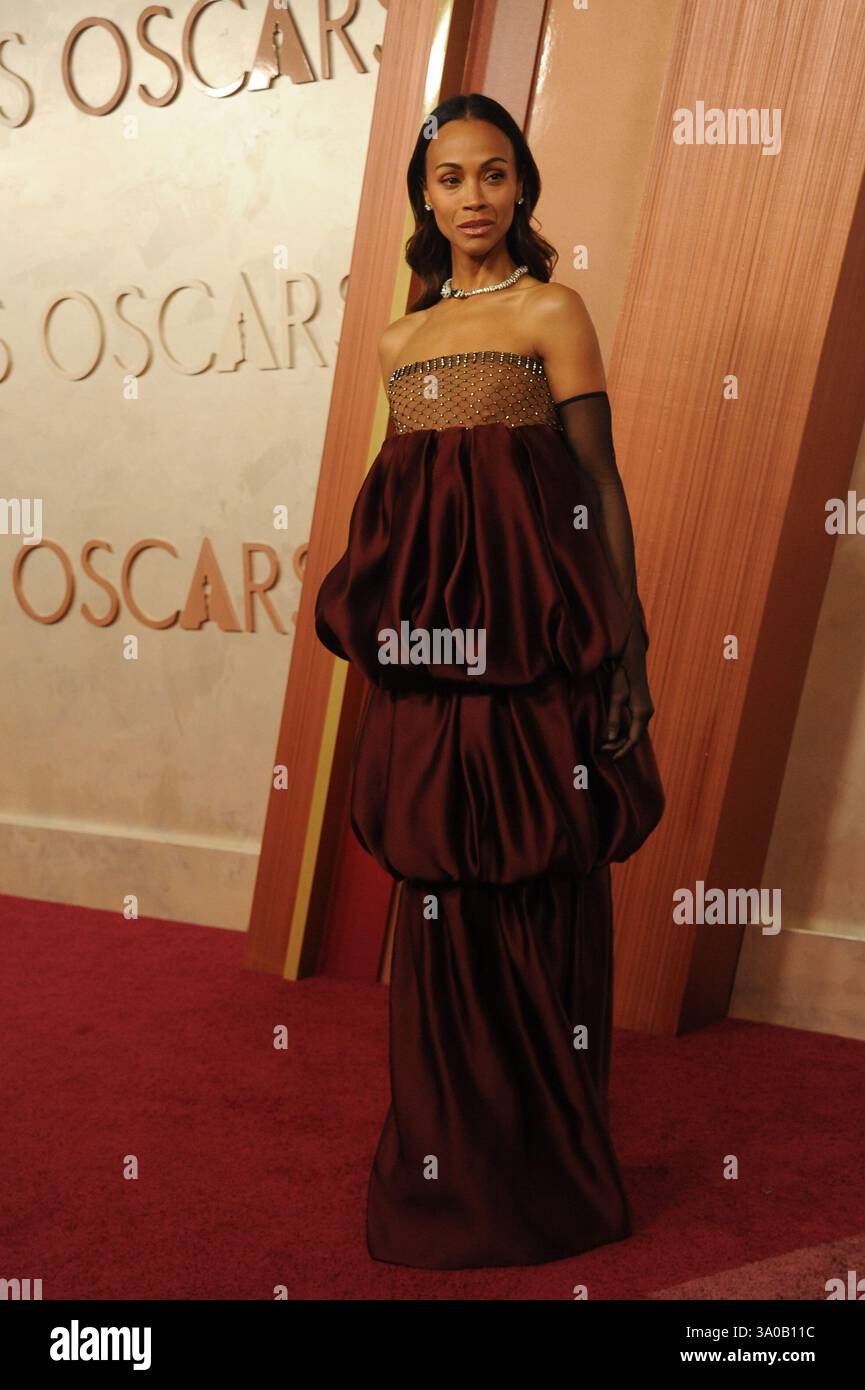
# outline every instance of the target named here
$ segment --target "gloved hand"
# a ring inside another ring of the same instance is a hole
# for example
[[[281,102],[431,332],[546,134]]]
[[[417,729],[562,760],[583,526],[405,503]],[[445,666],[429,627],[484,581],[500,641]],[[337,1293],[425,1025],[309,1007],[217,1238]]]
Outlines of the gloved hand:
[[[612,752],[614,759],[623,756],[643,737],[654,710],[648,684],[645,655],[646,647],[639,624],[635,622],[625,647],[614,668],[611,682],[606,734],[608,740],[600,746],[604,752]],[[624,716],[626,707],[630,717],[626,722]]]

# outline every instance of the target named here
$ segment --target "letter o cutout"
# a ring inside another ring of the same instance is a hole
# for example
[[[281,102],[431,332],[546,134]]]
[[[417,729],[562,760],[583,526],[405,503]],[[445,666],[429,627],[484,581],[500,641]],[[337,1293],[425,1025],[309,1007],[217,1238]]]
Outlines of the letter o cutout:
[[[63,618],[69,610],[74,596],[74,577],[71,565],[65,552],[57,543],[43,539],[40,543],[20,548],[16,555],[13,567],[13,589],[17,599],[24,612],[33,619],[44,624],[52,624]],[[27,555],[42,548],[49,549],[60,558],[66,581],[66,589],[62,602],[56,611],[49,615],[42,615],[35,610],[24,595],[21,579],[21,571]]]
[[[112,112],[122,99],[129,85],[131,64],[129,51],[122,33],[118,26],[108,19],[97,17],[91,17],[80,20],[71,31],[66,40],[63,51],[61,67],[64,85],[71,101],[86,114],[101,116]],[[121,76],[115,93],[101,107],[95,108],[84,102],[75,89],[71,69],[72,53],[77,40],[85,30],[94,27],[101,27],[108,31],[116,42],[121,60]]]
[[[105,345],[105,328],[97,304],[85,294],[78,291],[68,291],[57,296],[48,306],[43,317],[41,338],[43,349],[51,365],[62,375],[69,380],[82,380],[92,373],[101,360]],[[98,336],[94,357],[90,364],[78,371],[64,368],[53,355],[49,338],[50,322],[56,308],[68,300],[75,300],[91,310],[96,322]]]

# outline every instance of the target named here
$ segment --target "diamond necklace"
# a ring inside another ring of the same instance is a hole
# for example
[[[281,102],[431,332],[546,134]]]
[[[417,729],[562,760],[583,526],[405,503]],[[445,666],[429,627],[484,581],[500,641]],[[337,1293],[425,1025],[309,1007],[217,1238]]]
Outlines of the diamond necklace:
[[[451,297],[458,298],[469,297],[476,294],[492,292],[510,286],[522,275],[528,271],[527,264],[518,267],[505,279],[499,283],[485,286],[468,291],[452,288],[452,277],[448,278],[441,287],[440,295],[445,298]]]

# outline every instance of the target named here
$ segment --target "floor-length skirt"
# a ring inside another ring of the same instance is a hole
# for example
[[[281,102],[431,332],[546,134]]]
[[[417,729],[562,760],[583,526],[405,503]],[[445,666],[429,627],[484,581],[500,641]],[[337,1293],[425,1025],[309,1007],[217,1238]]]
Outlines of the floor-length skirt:
[[[563,1258],[631,1234],[631,1214],[609,1132],[608,1094],[612,1017],[612,908],[608,865],[581,876],[551,874],[510,886],[402,884],[393,951],[389,1007],[391,1099],[368,1184],[367,1244],[374,1259],[417,1267],[452,1268],[532,1264]]]

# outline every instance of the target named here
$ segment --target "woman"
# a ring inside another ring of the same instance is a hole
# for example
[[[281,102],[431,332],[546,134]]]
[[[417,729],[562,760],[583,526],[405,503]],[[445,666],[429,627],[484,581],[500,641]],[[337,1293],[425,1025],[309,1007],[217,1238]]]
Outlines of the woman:
[[[607,1089],[612,1011],[610,863],[633,854],[661,818],[665,800],[646,726],[653,712],[644,663],[648,638],[636,586],[632,529],[615,461],[602,360],[592,322],[578,293],[548,281],[557,254],[529,225],[541,186],[537,169],[518,126],[499,104],[476,93],[448,99],[426,121],[408,168],[408,191],[418,227],[405,252],[424,285],[422,296],[380,338],[380,361],[396,432],[386,439],[355,500],[346,552],[322,583],[316,602],[316,634],[335,655],[358,663],[370,683],[355,745],[351,813],[360,843],[402,884],[390,988],[391,1100],[369,1181],[366,1242],[374,1259],[416,1267],[453,1268],[531,1264],[562,1258],[631,1233],[631,1215],[608,1128]]]

